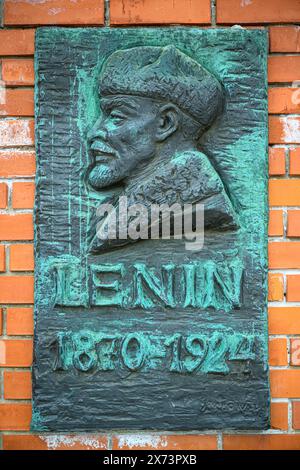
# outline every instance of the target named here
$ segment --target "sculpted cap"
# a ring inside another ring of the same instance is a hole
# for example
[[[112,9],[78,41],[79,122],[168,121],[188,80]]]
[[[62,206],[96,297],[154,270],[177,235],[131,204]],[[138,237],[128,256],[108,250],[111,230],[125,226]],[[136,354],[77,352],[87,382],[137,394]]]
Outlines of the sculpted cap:
[[[204,128],[208,128],[213,122],[221,111],[223,103],[223,93],[221,85],[214,75],[209,72],[200,64],[173,46],[159,47],[152,47],[146,46],[116,51],[108,58],[101,72],[99,91],[102,96],[113,94],[135,95],[145,97],[152,97],[156,99],[169,100],[190,115]]]

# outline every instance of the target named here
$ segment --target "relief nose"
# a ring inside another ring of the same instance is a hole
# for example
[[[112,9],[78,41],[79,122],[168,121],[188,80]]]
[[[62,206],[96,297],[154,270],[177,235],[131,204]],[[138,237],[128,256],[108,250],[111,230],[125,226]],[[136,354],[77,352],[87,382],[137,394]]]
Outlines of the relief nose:
[[[94,142],[93,141],[97,139],[106,140],[106,132],[103,128],[101,124],[101,120],[98,120],[92,128],[88,133],[87,136],[88,142],[90,145]]]

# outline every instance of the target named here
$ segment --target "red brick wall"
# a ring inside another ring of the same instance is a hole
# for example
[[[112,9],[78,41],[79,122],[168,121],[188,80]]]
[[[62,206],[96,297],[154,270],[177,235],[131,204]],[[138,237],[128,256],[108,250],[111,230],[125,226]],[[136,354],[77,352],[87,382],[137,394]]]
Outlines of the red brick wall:
[[[0,362],[2,384],[0,388],[0,444],[4,449],[91,448],[128,448],[135,445],[139,448],[190,449],[300,449],[300,26],[300,0],[109,0],[46,0],[42,2],[25,0],[3,0],[3,27],[0,31],[0,56],[2,85],[0,98],[0,240]],[[269,80],[270,182],[269,313],[271,386],[272,400],[271,406],[272,430],[263,433],[227,434],[212,432],[196,435],[173,434],[160,436],[152,432],[139,437],[130,435],[105,435],[99,430],[99,435],[34,435],[29,432],[31,408],[31,389],[30,368],[32,359],[33,249],[33,232],[32,215],[35,165],[34,138],[33,54],[34,50],[34,27],[41,25],[114,25],[177,24],[219,27],[241,24],[245,27],[259,26],[268,30],[270,35]]]

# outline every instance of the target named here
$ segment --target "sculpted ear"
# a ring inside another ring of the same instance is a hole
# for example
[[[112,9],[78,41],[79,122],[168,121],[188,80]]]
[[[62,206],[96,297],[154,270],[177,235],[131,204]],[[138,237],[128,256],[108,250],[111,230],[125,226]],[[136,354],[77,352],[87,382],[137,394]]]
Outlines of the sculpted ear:
[[[158,120],[159,118],[157,129],[157,136],[156,134],[157,141],[163,141],[175,132],[178,128],[178,108],[170,103],[163,106],[159,109],[159,115]]]

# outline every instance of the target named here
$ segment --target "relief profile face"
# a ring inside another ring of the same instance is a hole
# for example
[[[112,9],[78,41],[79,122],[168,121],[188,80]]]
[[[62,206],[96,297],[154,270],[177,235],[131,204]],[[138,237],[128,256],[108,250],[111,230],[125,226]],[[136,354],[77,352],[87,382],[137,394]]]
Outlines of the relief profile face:
[[[120,95],[108,95],[101,99],[101,115],[88,134],[88,141],[89,149],[92,160],[92,166],[88,175],[88,182],[94,189],[99,190],[117,183],[121,181],[128,176],[141,165],[155,155],[157,122],[159,118],[157,104],[152,99],[143,97]]]

